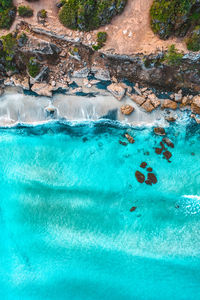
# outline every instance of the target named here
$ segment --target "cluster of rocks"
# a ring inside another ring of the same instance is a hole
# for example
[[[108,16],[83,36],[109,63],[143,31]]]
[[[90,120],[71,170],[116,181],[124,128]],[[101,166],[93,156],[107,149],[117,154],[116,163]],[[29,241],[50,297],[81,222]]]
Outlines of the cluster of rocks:
[[[170,159],[172,157],[172,153],[169,151],[165,145],[166,145],[171,148],[174,148],[174,144],[168,137],[164,137],[160,143],[160,148],[158,147],[155,148],[155,153],[159,155],[163,154],[163,158],[167,160],[169,162],[171,162]],[[155,129],[154,127],[154,132],[156,135],[165,136],[166,134],[164,128],[156,127]]]
[[[153,172],[152,174],[153,170],[151,167],[147,167],[147,163],[146,162],[142,162],[140,165],[141,168],[146,169],[147,173],[147,178],[145,178],[145,176],[142,172],[137,170],[135,173],[135,176],[138,182],[140,183],[144,183],[144,182],[148,185],[156,184],[157,182],[157,178],[155,174]]]
[[[200,113],[200,95],[195,96],[189,95],[183,96],[182,90],[179,90],[178,93],[171,94],[169,97],[166,93],[166,99],[159,99],[152,90],[146,87],[140,88],[138,84],[135,85],[134,88],[131,87],[122,82],[117,82],[115,78],[112,78],[114,82],[107,87],[108,91],[120,102],[126,95],[139,106],[147,112],[151,112],[159,107],[162,109],[175,110],[179,107],[181,109],[186,108],[190,108],[193,114],[190,116],[195,119],[197,123],[200,123],[200,119],[195,115]],[[131,114],[134,110],[133,106],[129,104],[121,105],[121,113],[127,115]],[[170,116],[166,116],[166,120],[170,122],[176,121],[176,117],[168,115]]]

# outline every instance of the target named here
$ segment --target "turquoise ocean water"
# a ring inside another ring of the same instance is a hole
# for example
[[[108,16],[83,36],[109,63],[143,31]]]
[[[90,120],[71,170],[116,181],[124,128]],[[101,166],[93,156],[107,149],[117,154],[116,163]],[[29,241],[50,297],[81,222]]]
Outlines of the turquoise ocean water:
[[[108,300],[176,299],[195,300],[200,299],[200,128],[193,123],[185,123],[181,125],[172,125],[166,129],[167,135],[175,144],[174,149],[169,148],[172,154],[171,163],[156,154],[155,149],[163,138],[155,135],[152,128],[127,128],[112,124],[100,123],[88,123],[74,126],[57,124],[39,126],[32,128],[20,127],[0,130],[0,299],[19,300],[72,300]],[[141,162],[147,162],[157,176],[158,183],[151,186],[138,183],[135,177],[135,171],[140,170],[146,175],[147,171],[140,168]],[[118,140],[125,141],[123,136],[128,131],[136,140],[135,144],[120,145]],[[135,212],[129,212],[132,206],[136,207]]]

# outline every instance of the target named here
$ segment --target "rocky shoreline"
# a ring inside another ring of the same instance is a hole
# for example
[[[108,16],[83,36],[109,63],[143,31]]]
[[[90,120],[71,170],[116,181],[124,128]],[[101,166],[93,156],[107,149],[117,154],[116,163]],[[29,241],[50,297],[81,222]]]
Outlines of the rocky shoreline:
[[[3,94],[5,87],[10,86],[18,87],[41,96],[51,97],[57,91],[70,95],[102,96],[111,95],[121,104],[119,109],[121,114],[127,116],[134,113],[135,109],[135,105],[145,112],[151,113],[155,110],[161,109],[167,111],[166,121],[171,122],[176,121],[176,115],[173,111],[187,109],[191,110],[191,117],[195,119],[197,123],[200,123],[200,95],[198,95],[200,87],[200,70],[199,55],[188,54],[184,56],[180,66],[168,66],[160,62],[163,53],[153,54],[147,57],[142,54],[131,56],[121,56],[108,53],[94,52],[90,46],[84,45],[79,41],[63,36],[58,36],[52,32],[45,31],[45,29],[33,28],[25,22],[21,22],[16,29],[15,36],[22,32],[27,32],[27,40],[25,44],[18,43],[14,59],[16,67],[15,71],[7,71],[2,62],[0,72],[0,94]],[[26,68],[28,61],[33,55],[40,62],[41,68],[39,73],[35,78],[31,77]],[[125,98],[129,100],[128,103],[123,102]],[[98,86],[103,85],[104,89]],[[140,84],[134,82],[140,82]]]

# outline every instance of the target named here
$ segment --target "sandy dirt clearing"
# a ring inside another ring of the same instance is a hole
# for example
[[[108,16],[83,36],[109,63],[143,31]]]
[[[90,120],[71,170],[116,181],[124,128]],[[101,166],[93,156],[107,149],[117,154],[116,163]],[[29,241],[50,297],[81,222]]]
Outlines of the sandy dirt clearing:
[[[42,26],[37,23],[37,12],[44,7],[48,13],[48,19],[45,28],[60,34],[65,34],[74,38],[80,38],[85,43],[90,45],[95,42],[97,32],[100,31],[106,31],[108,34],[108,39],[103,50],[114,53],[131,55],[137,53],[143,53],[150,54],[162,49],[167,49],[170,44],[175,44],[178,49],[186,52],[187,50],[184,41],[176,38],[165,41],[160,40],[157,36],[154,35],[150,27],[150,20],[149,13],[153,0],[129,0],[123,13],[112,20],[111,24],[102,27],[97,31],[96,31],[85,33],[70,30],[64,27],[59,21],[57,17],[58,11],[56,4],[59,0],[42,0],[35,2],[27,2],[23,0],[14,0],[14,4],[17,6],[22,5],[28,5],[34,9],[34,16],[30,18],[24,18],[29,23],[37,27]],[[10,31],[14,30],[17,23],[22,19],[17,15],[16,19],[11,28]],[[8,32],[1,30],[0,34],[4,34]]]

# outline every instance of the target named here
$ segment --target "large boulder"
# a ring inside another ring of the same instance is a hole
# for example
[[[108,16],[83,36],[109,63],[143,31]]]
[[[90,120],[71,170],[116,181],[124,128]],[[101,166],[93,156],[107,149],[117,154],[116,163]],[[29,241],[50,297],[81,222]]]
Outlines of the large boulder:
[[[125,115],[129,115],[134,111],[134,107],[131,107],[133,106],[126,104],[128,105],[125,105],[121,106],[121,113]]]
[[[32,86],[31,90],[37,94],[43,96],[51,97],[52,95],[52,87],[49,85],[45,83],[36,83]]]
[[[29,78],[27,77],[23,77],[19,75],[13,75],[11,78],[11,79],[16,87],[20,87],[25,90],[29,90],[30,86],[29,88]]]
[[[151,102],[151,101],[152,100],[148,99],[140,106],[148,112],[152,112],[155,108]]]
[[[122,100],[124,96],[126,91],[121,85],[116,83],[113,83],[107,87],[108,91],[118,100],[120,101]]]
[[[130,98],[132,100],[137,104],[141,106],[146,100],[145,97],[134,94],[128,94],[128,95]]]
[[[156,95],[152,93],[153,94],[148,95],[148,98],[151,102],[155,109],[156,108],[159,106],[160,106],[161,102],[156,96]]]
[[[199,96],[195,96],[192,101],[191,108],[192,112],[198,114],[200,114],[200,96],[198,95]]]
[[[111,80],[109,71],[106,69],[101,68],[97,67],[92,67],[91,69],[91,73],[93,73],[95,78],[99,80],[105,81],[109,81]]]
[[[176,110],[178,106],[176,102],[173,101],[168,99],[165,99],[162,104],[162,108],[165,109],[166,108],[174,110]]]

